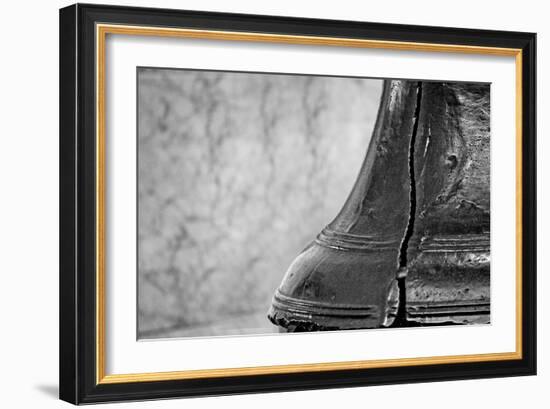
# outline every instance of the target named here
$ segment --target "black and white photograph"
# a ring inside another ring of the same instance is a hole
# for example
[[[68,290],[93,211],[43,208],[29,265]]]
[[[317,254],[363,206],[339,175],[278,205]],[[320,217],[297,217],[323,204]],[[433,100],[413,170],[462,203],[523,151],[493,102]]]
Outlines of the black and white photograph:
[[[490,129],[491,83],[325,76],[284,73],[244,72],[137,66],[137,336],[138,340],[175,338],[275,334],[301,332],[482,324],[491,324],[490,281]]]

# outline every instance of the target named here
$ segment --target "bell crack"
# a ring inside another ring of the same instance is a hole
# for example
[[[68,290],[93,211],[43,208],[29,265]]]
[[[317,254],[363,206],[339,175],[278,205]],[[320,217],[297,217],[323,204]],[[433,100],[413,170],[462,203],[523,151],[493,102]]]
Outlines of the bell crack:
[[[410,186],[409,197],[409,215],[408,222],[399,249],[397,279],[399,295],[397,312],[392,327],[400,327],[408,325],[406,314],[406,269],[408,261],[407,257],[408,245],[414,231],[415,217],[416,213],[417,199],[415,172],[415,147],[419,123],[420,111],[422,96],[422,82],[418,81],[417,86],[416,104],[413,119],[413,126],[410,141],[408,159],[408,165]]]

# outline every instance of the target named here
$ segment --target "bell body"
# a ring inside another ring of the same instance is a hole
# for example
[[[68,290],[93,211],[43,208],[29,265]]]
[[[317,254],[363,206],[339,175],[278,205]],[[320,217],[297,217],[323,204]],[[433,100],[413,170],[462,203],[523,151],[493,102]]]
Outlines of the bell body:
[[[274,297],[268,316],[272,322],[287,331],[304,331],[342,329],[373,328],[391,324],[396,315],[398,304],[398,290],[396,274],[399,264],[399,251],[408,222],[410,209],[409,199],[411,187],[408,167],[411,138],[416,120],[419,83],[406,81],[385,81],[377,120],[365,159],[353,189],[339,214],[302,252],[291,265]]]
[[[434,323],[489,323],[490,297],[490,158],[489,84],[437,83],[422,83],[419,123],[413,158],[415,194],[414,229],[407,248],[406,297],[407,320],[425,324]]]

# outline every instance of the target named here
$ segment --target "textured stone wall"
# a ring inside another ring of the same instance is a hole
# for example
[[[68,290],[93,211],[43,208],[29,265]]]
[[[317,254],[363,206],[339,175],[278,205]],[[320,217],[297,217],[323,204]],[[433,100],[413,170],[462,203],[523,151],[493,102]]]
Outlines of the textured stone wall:
[[[180,335],[210,335],[269,332],[271,325],[265,316],[273,293],[292,260],[340,210],[355,180],[367,148],[377,112],[382,84],[379,80],[158,69],[138,69],[138,325],[140,337]]]

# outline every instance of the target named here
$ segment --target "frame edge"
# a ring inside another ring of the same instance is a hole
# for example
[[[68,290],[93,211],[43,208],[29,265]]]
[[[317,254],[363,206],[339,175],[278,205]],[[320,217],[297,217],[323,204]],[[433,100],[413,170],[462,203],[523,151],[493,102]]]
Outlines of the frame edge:
[[[522,65],[522,111],[523,115],[522,132],[522,166],[523,170],[522,221],[523,234],[522,239],[522,279],[523,320],[522,337],[523,341],[522,350],[526,375],[537,375],[537,296],[536,286],[537,270],[537,192],[536,169],[537,165],[536,150],[536,45],[537,33],[529,33],[522,49],[523,58]]]
[[[78,399],[77,354],[77,304],[76,291],[77,287],[76,272],[76,242],[75,238],[76,228],[75,218],[76,214],[76,157],[77,69],[77,5],[72,5],[59,10],[59,125],[59,268],[59,398],[67,402],[76,404]]]

